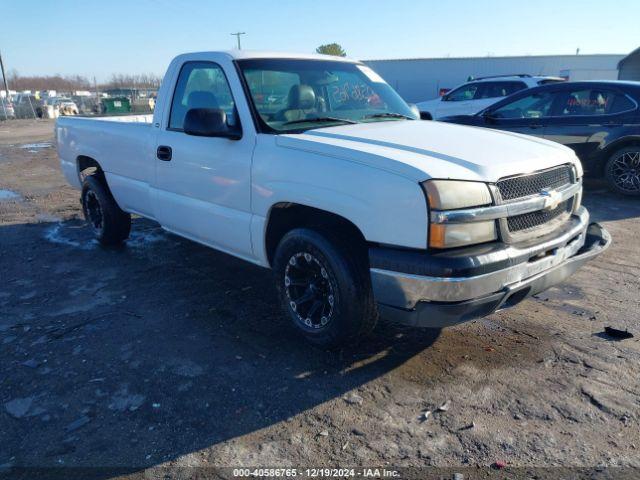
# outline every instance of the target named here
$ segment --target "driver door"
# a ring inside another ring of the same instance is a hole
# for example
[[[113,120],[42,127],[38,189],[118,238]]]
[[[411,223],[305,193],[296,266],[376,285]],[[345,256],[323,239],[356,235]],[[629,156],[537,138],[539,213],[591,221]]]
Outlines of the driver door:
[[[239,122],[232,93],[222,67],[211,61],[191,61],[183,64],[178,77],[168,117],[157,134],[155,166],[156,174],[154,187],[155,199],[155,217],[166,229],[219,249],[246,256],[251,254],[250,233],[250,176],[251,160],[254,144],[253,137],[245,132],[239,140],[224,138],[188,135],[184,131],[184,121],[187,111],[192,108],[217,108],[225,111],[229,125]]]

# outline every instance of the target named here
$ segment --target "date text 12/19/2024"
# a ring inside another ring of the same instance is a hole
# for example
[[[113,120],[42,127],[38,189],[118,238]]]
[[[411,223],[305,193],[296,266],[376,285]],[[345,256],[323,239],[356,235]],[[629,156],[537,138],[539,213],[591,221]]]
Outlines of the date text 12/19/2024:
[[[398,478],[400,474],[397,470],[382,468],[280,468],[238,468],[233,470],[233,477],[238,478],[262,478],[266,477],[281,478],[376,478]]]

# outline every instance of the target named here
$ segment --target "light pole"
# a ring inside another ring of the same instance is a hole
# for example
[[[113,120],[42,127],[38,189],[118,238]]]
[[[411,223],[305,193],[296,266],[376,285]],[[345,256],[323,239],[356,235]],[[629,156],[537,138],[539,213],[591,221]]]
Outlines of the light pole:
[[[239,51],[241,49],[241,45],[240,36],[246,34],[246,32],[237,32],[235,33],[231,33],[232,36],[236,36],[237,38],[237,47]]]
[[[7,101],[9,98],[9,89],[5,72],[4,65],[2,59],[1,52],[0,54],[0,70],[3,78],[5,93],[6,91]]]

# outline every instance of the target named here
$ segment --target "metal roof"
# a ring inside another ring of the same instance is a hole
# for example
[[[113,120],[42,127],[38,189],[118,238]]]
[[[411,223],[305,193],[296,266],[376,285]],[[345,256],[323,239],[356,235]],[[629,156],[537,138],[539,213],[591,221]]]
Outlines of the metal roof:
[[[579,55],[569,54],[543,55],[527,55],[505,56],[495,56],[473,57],[428,57],[406,58],[376,59],[363,60],[363,62],[394,61],[421,61],[444,60],[479,60],[502,59],[519,59],[542,58],[554,58],[575,57],[573,56],[582,57],[615,56],[621,56],[625,54],[621,53],[599,53],[597,54],[583,54]]]

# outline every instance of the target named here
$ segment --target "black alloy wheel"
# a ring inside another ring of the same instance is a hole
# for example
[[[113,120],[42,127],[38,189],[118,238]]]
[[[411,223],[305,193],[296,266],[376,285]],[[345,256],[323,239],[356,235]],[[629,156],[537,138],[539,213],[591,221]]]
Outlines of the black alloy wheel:
[[[335,299],[335,280],[330,279],[327,269],[318,258],[307,252],[297,252],[290,257],[284,272],[284,288],[291,308],[295,313],[301,328],[315,330],[327,327],[332,318]]]
[[[640,146],[627,147],[617,151],[610,157],[605,167],[605,176],[611,188],[619,193],[632,196],[640,196]]]

